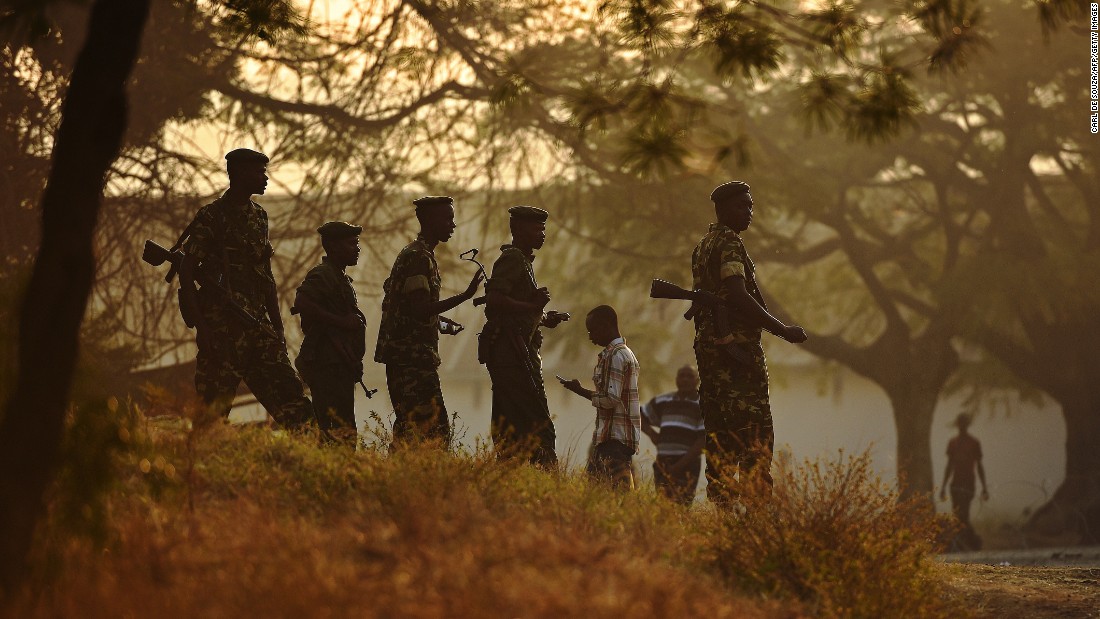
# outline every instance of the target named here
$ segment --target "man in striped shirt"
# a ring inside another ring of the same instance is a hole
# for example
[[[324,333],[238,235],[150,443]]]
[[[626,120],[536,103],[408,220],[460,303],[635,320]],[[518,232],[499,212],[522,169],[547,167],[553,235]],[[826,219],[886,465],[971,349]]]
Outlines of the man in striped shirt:
[[[700,474],[701,458],[705,440],[705,431],[699,401],[699,377],[693,366],[687,365],[679,369],[676,378],[677,391],[659,395],[648,402],[642,409],[642,430],[653,442],[657,449],[657,458],[654,464],[654,484],[667,498],[687,506],[693,501]]]
[[[596,420],[593,435],[594,448],[588,467],[589,474],[593,477],[610,483],[613,487],[626,490],[635,488],[631,465],[632,456],[638,451],[640,428],[640,403],[638,389],[639,363],[620,333],[615,309],[602,304],[590,311],[585,319],[590,341],[599,346],[603,346],[593,373],[594,390],[583,388],[577,379],[567,380],[559,378],[565,388],[591,401],[596,410]]]

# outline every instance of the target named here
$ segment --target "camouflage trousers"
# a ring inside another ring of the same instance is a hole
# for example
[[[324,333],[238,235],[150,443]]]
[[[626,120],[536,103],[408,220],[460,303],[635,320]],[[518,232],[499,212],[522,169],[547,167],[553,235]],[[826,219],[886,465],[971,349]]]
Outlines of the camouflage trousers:
[[[320,364],[316,366],[302,363],[299,357],[299,367],[303,379],[309,387],[318,425],[323,435],[337,442],[355,446],[357,438],[357,429],[354,411],[355,389],[357,378],[346,366],[333,364]]]
[[[549,413],[541,371],[541,358],[537,351],[529,352],[524,360],[521,356],[517,345],[502,335],[493,342],[486,364],[492,383],[491,435],[496,452],[500,458],[521,458],[538,465],[553,466],[557,463],[555,427]]]
[[[451,439],[451,433],[448,413],[443,399],[437,366],[404,365],[387,364],[386,369],[387,386],[395,415],[393,430],[394,447],[404,443],[417,442],[423,440],[441,440],[446,443]]]
[[[219,324],[208,319],[207,329],[212,329],[214,343],[212,351],[199,347],[196,365],[195,385],[199,396],[222,416],[227,416],[238,387],[242,379],[269,414],[282,426],[292,428],[302,426],[314,418],[312,403],[305,395],[302,382],[289,361],[285,344],[267,331],[257,328],[245,329],[232,324]]]
[[[708,499],[718,504],[726,504],[736,496],[736,477],[753,469],[764,483],[771,485],[770,470],[774,436],[769,397],[768,375],[764,355],[758,342],[742,345],[752,352],[753,362],[746,366],[735,363],[724,351],[696,342],[695,349],[700,378],[700,405],[706,433],[706,470]]]

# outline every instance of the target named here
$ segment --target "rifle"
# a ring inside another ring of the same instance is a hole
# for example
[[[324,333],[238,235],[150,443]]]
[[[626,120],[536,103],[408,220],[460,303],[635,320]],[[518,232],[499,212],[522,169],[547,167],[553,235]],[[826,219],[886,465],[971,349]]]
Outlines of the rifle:
[[[684,315],[685,320],[693,320],[703,308],[708,308],[715,312],[715,318],[721,331],[728,331],[728,316],[729,308],[725,302],[715,294],[702,290],[688,290],[667,281],[659,279],[653,279],[651,283],[650,298],[688,300],[693,303]],[[721,347],[737,363],[744,366],[750,366],[753,361],[753,353],[741,347],[735,342],[730,342]]]
[[[211,278],[204,275],[201,271],[196,272],[196,281],[205,289],[209,288],[217,292],[236,317],[246,324],[256,327],[281,340],[282,338],[271,326],[265,323],[234,301],[223,286]],[[178,271],[185,254],[179,249],[168,250],[151,240],[146,240],[142,256],[143,261],[155,267],[167,262],[171,264],[169,272],[165,278],[165,282],[171,282]],[[184,306],[182,293],[180,293],[180,306],[185,322],[190,329],[194,327],[194,308]]]

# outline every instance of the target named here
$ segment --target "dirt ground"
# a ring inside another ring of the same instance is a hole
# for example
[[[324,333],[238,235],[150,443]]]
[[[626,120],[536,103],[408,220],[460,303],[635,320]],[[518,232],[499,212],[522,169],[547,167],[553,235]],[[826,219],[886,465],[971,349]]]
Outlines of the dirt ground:
[[[1039,619],[1100,618],[1100,566],[1008,566],[967,563],[955,563],[944,567],[950,571],[952,585],[971,602],[970,606],[978,617],[1002,619]]]

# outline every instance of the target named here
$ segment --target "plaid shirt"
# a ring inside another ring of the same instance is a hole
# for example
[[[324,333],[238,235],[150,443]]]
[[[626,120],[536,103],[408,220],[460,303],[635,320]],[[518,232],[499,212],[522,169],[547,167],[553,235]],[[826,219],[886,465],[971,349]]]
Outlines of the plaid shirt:
[[[639,364],[634,354],[627,346],[622,337],[615,339],[600,352],[592,377],[596,389],[591,402],[597,408],[596,422],[593,435],[593,445],[599,445],[610,440],[620,441],[634,452],[638,451],[640,427],[640,401],[638,387]]]

